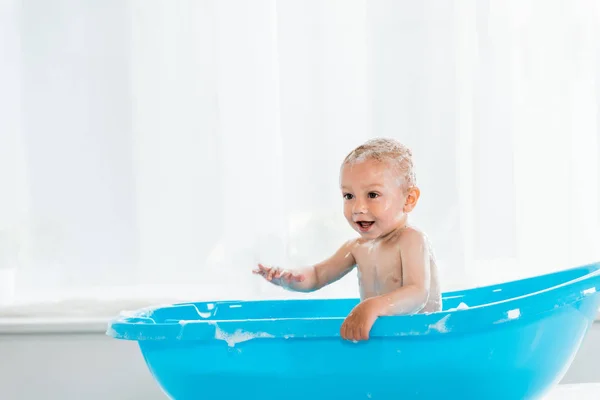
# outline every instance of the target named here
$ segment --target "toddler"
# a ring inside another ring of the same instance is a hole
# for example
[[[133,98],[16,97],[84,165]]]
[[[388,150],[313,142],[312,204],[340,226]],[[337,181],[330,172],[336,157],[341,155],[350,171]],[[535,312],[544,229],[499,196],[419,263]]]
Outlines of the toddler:
[[[408,224],[408,214],[415,208],[421,192],[416,185],[411,152],[408,148],[392,139],[373,139],[354,149],[343,161],[340,172],[340,185],[344,204],[343,209],[346,220],[360,236],[345,243],[329,258],[311,266],[293,269],[282,269],[261,264],[253,272],[262,276],[270,282],[290,290],[304,292],[315,291],[338,280],[356,267],[358,274],[360,302],[346,318],[339,332],[344,339],[355,341],[368,339],[371,328],[379,316],[385,316],[440,311],[442,302],[436,263],[426,237],[422,232]]]

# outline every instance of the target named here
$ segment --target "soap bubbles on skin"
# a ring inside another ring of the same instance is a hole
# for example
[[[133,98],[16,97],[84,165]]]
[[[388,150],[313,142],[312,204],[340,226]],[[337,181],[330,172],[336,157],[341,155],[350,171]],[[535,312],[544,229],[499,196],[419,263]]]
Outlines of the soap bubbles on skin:
[[[367,245],[367,252],[370,254],[378,245],[379,244],[374,241],[369,241]]]

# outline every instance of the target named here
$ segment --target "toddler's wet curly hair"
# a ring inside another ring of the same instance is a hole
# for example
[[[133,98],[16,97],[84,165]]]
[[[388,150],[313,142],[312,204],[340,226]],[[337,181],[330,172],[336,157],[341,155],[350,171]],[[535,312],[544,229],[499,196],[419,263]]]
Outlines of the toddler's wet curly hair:
[[[411,150],[397,140],[389,138],[375,138],[369,140],[357,147],[349,153],[343,161],[342,165],[356,163],[368,160],[376,160],[382,162],[389,162],[398,169],[400,181],[404,184],[404,190],[416,186],[416,176],[414,169]]]

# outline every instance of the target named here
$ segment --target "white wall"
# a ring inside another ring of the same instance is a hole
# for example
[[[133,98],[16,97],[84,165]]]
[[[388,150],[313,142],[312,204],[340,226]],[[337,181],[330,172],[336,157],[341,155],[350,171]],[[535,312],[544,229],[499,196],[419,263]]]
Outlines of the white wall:
[[[127,342],[115,340],[96,333],[89,334],[0,334],[0,398],[8,400],[85,400],[163,400],[167,398],[154,382],[145,365],[135,342]],[[597,367],[600,356],[600,322],[592,327],[563,383],[600,382],[600,371]]]
[[[0,398],[4,400],[107,400],[163,400],[167,398],[154,382],[146,367],[135,342],[116,341],[101,334],[7,334],[0,337]]]

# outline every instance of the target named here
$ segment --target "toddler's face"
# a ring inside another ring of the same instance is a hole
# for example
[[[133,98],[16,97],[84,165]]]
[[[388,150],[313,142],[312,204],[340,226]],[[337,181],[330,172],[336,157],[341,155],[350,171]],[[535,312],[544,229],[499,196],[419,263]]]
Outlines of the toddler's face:
[[[390,163],[370,159],[356,163],[343,165],[340,178],[341,189],[344,199],[344,216],[353,228],[365,238],[372,239],[382,236],[397,228],[403,221],[406,213],[412,210],[418,198],[418,189],[414,188],[406,194],[403,188],[402,181],[398,174]]]

